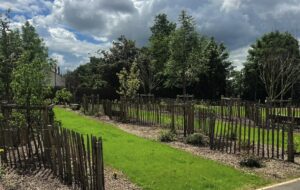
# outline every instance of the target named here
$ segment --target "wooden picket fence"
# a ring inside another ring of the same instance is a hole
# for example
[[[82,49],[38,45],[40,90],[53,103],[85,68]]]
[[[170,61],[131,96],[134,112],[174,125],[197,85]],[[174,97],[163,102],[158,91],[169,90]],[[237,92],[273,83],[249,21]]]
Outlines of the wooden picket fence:
[[[268,103],[264,104],[248,102],[243,102],[238,99],[224,97],[218,102],[190,101],[185,102],[169,101],[140,101],[136,100],[127,101],[123,100],[119,101],[101,100],[96,96],[84,97],[82,104],[84,113],[91,115],[104,114],[115,120],[143,125],[153,125],[171,129],[184,136],[195,133],[205,133],[209,138],[209,145],[211,149],[229,153],[255,155],[261,157],[294,161],[294,155],[296,148],[294,145],[294,133],[300,127],[300,107],[292,105],[288,100],[285,104]]]
[[[9,104],[1,104],[2,113],[2,117],[0,121],[0,148],[5,150],[1,155],[1,159],[5,166],[27,171],[28,170],[46,168],[50,169],[54,175],[58,177],[66,184],[78,188],[90,190],[104,190],[104,176],[102,142],[101,138],[93,136],[80,134],[62,127],[60,123],[53,120],[53,116],[52,107],[44,106],[34,106],[28,107]]]

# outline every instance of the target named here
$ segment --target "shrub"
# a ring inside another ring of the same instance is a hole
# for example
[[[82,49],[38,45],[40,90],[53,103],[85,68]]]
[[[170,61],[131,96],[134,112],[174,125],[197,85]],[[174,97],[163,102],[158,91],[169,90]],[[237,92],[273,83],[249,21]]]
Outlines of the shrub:
[[[159,139],[161,142],[170,142],[174,140],[176,135],[175,134],[173,131],[169,130],[170,131],[164,131],[160,134]]]
[[[185,140],[186,143],[189,144],[195,145],[198,146],[204,146],[208,144],[208,137],[202,134],[198,133],[194,133],[194,134],[188,136]]]
[[[244,167],[255,168],[259,168],[263,167],[263,165],[261,159],[257,157],[253,156],[247,156],[243,158],[240,162],[240,166]]]
[[[72,97],[71,91],[70,93],[67,89],[63,88],[63,89],[57,91],[55,95],[54,102],[54,103],[59,104],[65,104],[70,102]]]
[[[81,107],[80,104],[70,104],[70,108],[73,110],[80,110]]]

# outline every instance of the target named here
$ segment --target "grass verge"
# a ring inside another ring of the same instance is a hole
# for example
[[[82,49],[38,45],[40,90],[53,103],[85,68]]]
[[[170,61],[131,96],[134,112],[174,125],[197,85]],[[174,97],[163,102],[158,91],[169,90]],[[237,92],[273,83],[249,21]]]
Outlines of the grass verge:
[[[104,149],[104,160],[105,164],[121,171],[132,181],[144,189],[162,190],[173,189],[171,190],[194,189],[220,189],[224,190],[239,189],[249,189],[264,185],[268,182],[267,181],[255,175],[247,174],[228,166],[223,165],[214,161],[204,159],[185,152],[154,141],[144,139],[125,132],[117,128],[110,124],[105,123],[67,111],[61,108],[55,108],[56,118],[62,122],[63,127],[71,129],[83,134],[92,134],[96,136],[102,136]]]

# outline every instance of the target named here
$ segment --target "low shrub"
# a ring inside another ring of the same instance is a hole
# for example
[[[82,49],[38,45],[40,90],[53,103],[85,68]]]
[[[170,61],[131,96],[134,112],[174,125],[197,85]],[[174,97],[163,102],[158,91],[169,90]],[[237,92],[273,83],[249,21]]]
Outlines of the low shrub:
[[[55,98],[53,99],[54,103],[58,104],[62,104],[65,105],[71,101],[72,97],[72,93],[65,88],[62,89],[57,91],[55,95]]]
[[[70,108],[73,110],[80,110],[81,106],[80,104],[70,104]]]
[[[188,136],[185,140],[186,143],[189,144],[195,145],[198,146],[203,146],[207,145],[209,140],[208,137],[200,133],[195,133],[193,134]]]
[[[173,131],[169,130],[170,131],[164,131],[160,134],[159,139],[161,142],[170,142],[174,140],[176,135]]]
[[[247,156],[243,158],[240,162],[240,166],[244,167],[255,168],[259,168],[263,167],[263,165],[261,159],[262,158],[260,158],[253,156]]]

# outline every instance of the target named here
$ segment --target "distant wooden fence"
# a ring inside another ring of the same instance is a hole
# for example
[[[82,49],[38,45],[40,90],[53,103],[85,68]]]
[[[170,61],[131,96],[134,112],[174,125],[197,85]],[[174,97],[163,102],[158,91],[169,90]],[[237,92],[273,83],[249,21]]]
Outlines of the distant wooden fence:
[[[60,123],[53,121],[52,107],[36,106],[26,107],[14,105],[1,104],[2,114],[0,121],[0,148],[4,149],[4,153],[0,156],[5,166],[20,169],[26,170],[30,169],[47,168],[51,169],[54,175],[59,177],[65,184],[89,190],[104,190],[104,178],[102,140],[94,136],[84,135],[75,132],[61,127]]]
[[[110,118],[124,122],[129,122],[144,125],[154,125],[166,128],[174,129],[185,136],[197,132],[205,133],[210,139],[210,149],[217,150],[228,153],[241,154],[250,154],[266,158],[287,159],[294,162],[294,155],[296,148],[294,145],[294,130],[299,127],[300,113],[300,107],[296,107],[291,104],[286,104],[283,106],[271,104],[263,104],[243,102],[238,99],[232,99],[224,98],[219,102],[188,101],[183,103],[174,101],[151,101],[147,102],[143,101],[117,101],[101,100],[95,96],[89,97],[85,96],[82,105],[84,113],[89,115],[102,114],[108,115]]]

